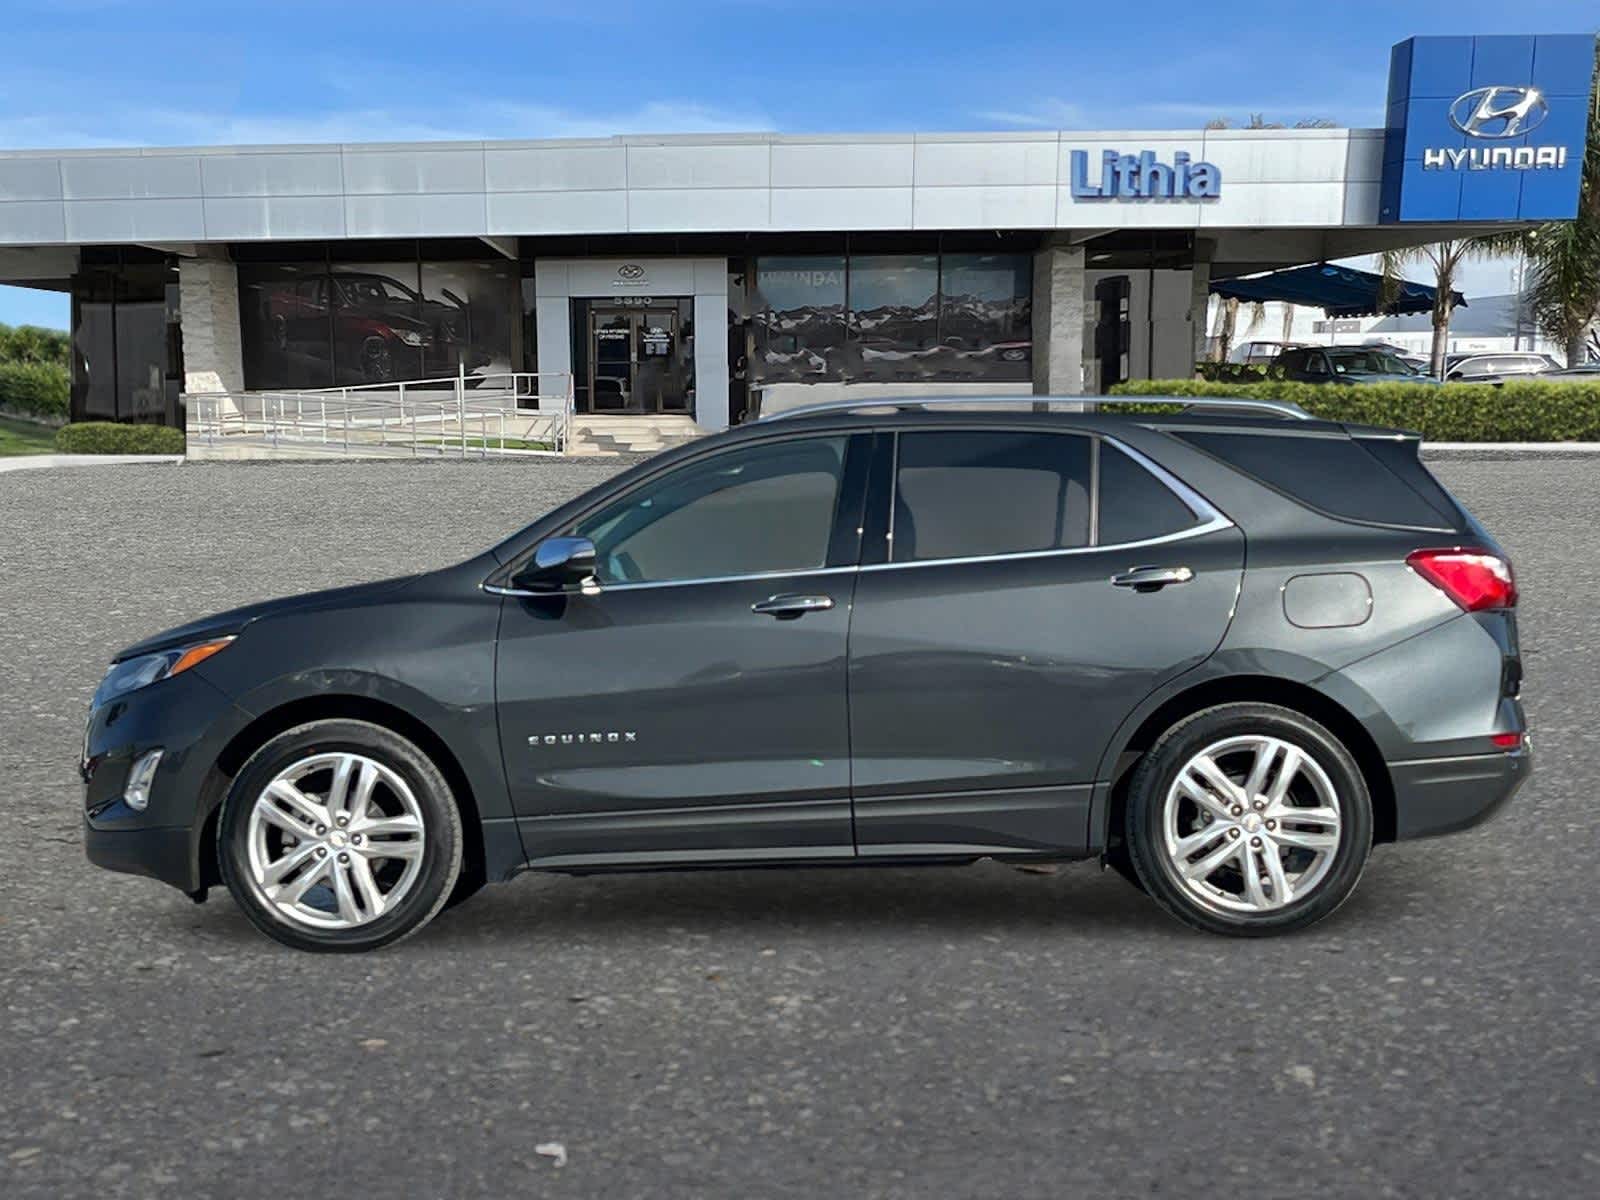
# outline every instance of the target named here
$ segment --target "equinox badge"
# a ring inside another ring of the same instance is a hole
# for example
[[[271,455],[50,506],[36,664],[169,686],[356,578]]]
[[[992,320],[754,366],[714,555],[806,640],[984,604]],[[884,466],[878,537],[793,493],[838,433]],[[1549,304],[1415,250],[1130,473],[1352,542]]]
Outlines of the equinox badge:
[[[601,744],[632,743],[637,741],[636,731],[607,731],[603,732],[537,734],[528,736],[527,741],[531,747],[584,744]]]

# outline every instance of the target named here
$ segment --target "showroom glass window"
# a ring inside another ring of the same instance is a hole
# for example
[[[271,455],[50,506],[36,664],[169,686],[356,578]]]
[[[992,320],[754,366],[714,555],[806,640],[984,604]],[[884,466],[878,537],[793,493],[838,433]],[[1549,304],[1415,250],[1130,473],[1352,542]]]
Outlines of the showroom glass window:
[[[122,260],[124,250],[102,250],[105,261],[85,263],[72,282],[71,419],[95,419],[183,424],[180,401],[182,362],[176,267],[164,258]]]
[[[687,581],[815,569],[826,565],[846,446],[845,437],[811,437],[768,442],[721,453],[679,468],[632,491],[574,526],[574,534],[593,539],[597,553],[597,576],[601,583]]]
[[[1015,554],[1085,546],[1090,542],[1091,441],[1082,435],[1000,431],[964,431],[902,433],[898,439],[895,496],[891,527],[892,561],[902,562]]]
[[[764,257],[757,260],[755,314],[755,360],[751,365],[751,376],[758,381],[811,382],[846,378],[842,356],[845,342],[846,260],[842,254],[787,257]]]
[[[754,358],[749,377],[753,384],[833,382],[1025,382],[1031,379],[1031,256],[1025,253],[929,252],[859,253],[756,258],[752,321]]]
[[[1032,378],[1031,313],[1032,264],[1029,256],[1021,254],[962,254],[945,254],[942,259],[939,328],[940,344],[948,356],[942,367],[950,374],[987,380],[1026,381]]]
[[[252,389],[352,386],[505,373],[517,362],[520,337],[518,265],[506,261],[439,257],[410,242],[382,244],[399,253],[377,248],[370,259],[306,260],[289,263],[242,263],[239,269],[245,384]]]
[[[938,377],[939,260],[937,255],[853,255],[848,261],[850,358],[848,376],[863,381],[900,381]]]

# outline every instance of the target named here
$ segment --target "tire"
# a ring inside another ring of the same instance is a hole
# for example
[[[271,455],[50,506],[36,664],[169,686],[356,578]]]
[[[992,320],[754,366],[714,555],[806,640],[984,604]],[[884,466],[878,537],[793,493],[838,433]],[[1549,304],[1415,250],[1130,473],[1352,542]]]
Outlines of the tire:
[[[1129,859],[1144,889],[1173,916],[1202,931],[1239,936],[1261,936],[1303,929],[1329,915],[1353,893],[1370,854],[1373,825],[1372,801],[1363,775],[1347,748],[1321,724],[1294,710],[1263,703],[1230,703],[1206,709],[1183,719],[1162,735],[1133,771],[1125,814],[1125,840]]]
[[[463,845],[461,818],[448,784],[432,761],[410,742],[385,727],[357,720],[332,719],[310,722],[277,735],[257,750],[237,773],[223,801],[217,838],[220,876],[237,904],[261,931],[292,948],[326,952],[361,952],[392,944],[420,930],[447,903],[461,873]]]

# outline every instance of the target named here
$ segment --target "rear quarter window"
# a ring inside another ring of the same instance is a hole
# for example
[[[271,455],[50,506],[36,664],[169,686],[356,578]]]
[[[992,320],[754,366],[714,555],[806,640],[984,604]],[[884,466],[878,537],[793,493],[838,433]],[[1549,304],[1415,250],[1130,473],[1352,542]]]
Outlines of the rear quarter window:
[[[1099,480],[1098,545],[1111,545],[1149,540],[1177,533],[1196,525],[1199,519],[1189,506],[1148,470],[1108,442],[1101,444],[1099,462]]]
[[[1361,441],[1345,437],[1186,430],[1172,430],[1173,435],[1308,506],[1335,517],[1373,524],[1457,529],[1461,526],[1461,515],[1435,481],[1428,497],[1367,449]],[[1416,471],[1431,480],[1419,462]]]

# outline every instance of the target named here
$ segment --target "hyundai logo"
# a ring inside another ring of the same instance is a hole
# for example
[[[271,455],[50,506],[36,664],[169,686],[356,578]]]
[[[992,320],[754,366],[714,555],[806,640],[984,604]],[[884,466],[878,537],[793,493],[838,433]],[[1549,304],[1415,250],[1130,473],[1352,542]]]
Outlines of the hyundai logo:
[[[645,274],[645,269],[642,265],[634,263],[628,263],[620,266],[617,271],[618,279],[633,281],[641,279]]]
[[[1492,139],[1509,138],[1528,133],[1542,124],[1548,116],[1548,105],[1538,88],[1507,86],[1491,86],[1472,90],[1458,97],[1449,108],[1449,119],[1458,130],[1471,137]]]

